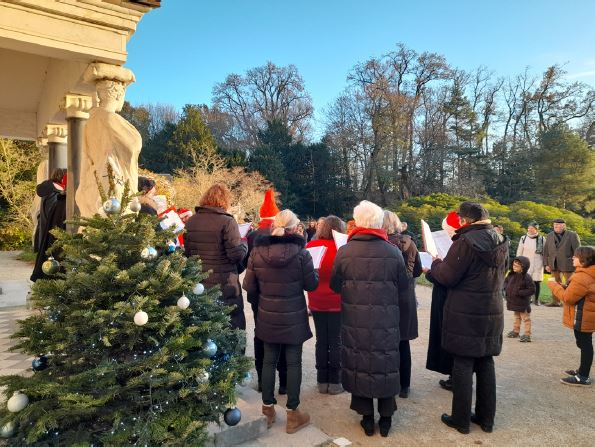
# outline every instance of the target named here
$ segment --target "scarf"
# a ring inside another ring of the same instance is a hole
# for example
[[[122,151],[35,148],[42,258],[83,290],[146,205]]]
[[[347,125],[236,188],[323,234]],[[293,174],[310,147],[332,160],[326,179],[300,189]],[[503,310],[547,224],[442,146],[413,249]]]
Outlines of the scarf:
[[[348,237],[348,241],[350,241],[353,237],[354,236],[358,234],[370,234],[378,237],[388,242],[388,236],[386,230],[382,229],[375,229],[369,228],[355,227],[349,235]]]

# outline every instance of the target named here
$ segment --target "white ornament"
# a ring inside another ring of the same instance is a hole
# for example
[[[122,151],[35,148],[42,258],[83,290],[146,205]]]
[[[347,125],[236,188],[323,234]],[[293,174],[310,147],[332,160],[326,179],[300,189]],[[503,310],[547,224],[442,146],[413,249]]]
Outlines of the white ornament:
[[[10,421],[9,420],[0,430],[0,438],[9,438],[13,436],[16,431],[16,426],[14,422]]]
[[[28,405],[29,401],[28,397],[24,394],[18,391],[15,391],[11,398],[7,401],[7,409],[11,412],[15,413],[20,411],[24,409]]]
[[[140,211],[141,209],[141,204],[138,198],[134,198],[131,202],[129,206],[131,211],[136,213]]]
[[[177,301],[177,306],[181,309],[183,310],[188,308],[190,304],[190,300],[184,295],[182,295]]]
[[[157,252],[155,248],[153,247],[145,247],[141,252],[141,256],[143,259],[147,259],[151,260],[157,257]]]
[[[203,382],[207,382],[210,378],[210,376],[209,372],[205,371],[199,376],[199,381]]]
[[[201,295],[204,291],[205,289],[203,284],[199,283],[198,283],[194,286],[193,291],[193,293],[197,295]]]
[[[134,316],[134,323],[139,326],[141,326],[145,325],[148,321],[148,314],[142,310],[137,312]]]

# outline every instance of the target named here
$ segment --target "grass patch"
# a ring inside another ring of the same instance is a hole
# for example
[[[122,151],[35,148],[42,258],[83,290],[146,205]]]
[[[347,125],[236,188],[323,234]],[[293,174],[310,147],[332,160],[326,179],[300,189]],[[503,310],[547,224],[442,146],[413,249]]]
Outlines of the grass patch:
[[[31,247],[27,247],[21,251],[22,252],[18,254],[17,259],[26,262],[31,263],[35,263],[36,258],[37,254],[33,252],[33,251]]]

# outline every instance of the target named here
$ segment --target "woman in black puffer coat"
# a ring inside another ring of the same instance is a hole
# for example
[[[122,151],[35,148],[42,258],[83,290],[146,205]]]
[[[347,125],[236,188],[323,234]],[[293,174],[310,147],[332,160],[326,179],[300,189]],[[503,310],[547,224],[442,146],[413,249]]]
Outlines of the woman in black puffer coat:
[[[334,263],[330,286],[336,292],[342,295],[342,383],[345,390],[352,393],[351,408],[363,416],[361,424],[366,434],[370,437],[374,432],[374,410],[373,399],[378,399],[379,425],[381,436],[387,436],[391,426],[392,416],[396,409],[395,397],[400,391],[399,366],[400,317],[399,310],[400,296],[408,292],[409,282],[401,251],[389,242],[386,231],[382,229],[383,219],[383,210],[372,202],[362,201],[354,210],[355,227],[350,234],[348,243],[339,249]]]
[[[247,252],[247,245],[242,243],[237,223],[231,215],[225,211],[230,207],[231,194],[225,185],[213,185],[203,196],[200,201],[200,206],[196,207],[196,214],[189,218],[186,224],[185,245],[185,255],[190,256],[200,256],[203,272],[213,271],[203,282],[206,287],[221,286],[222,300],[226,305],[235,307],[230,315],[232,328],[246,329],[246,322],[243,309],[243,299],[239,279],[239,274],[242,269],[242,263]]]
[[[275,372],[282,345],[284,346],[287,364],[287,418],[286,433],[293,433],[307,425],[310,419],[308,414],[298,410],[302,370],[302,346],[312,335],[309,325],[307,308],[304,290],[313,291],[318,285],[318,274],[314,268],[311,255],[305,248],[306,239],[295,232],[299,221],[296,215],[289,210],[283,210],[275,218],[270,235],[257,235],[248,262],[243,288],[252,296],[258,296],[258,308],[256,330],[256,336],[264,342],[264,354],[262,374],[262,385],[263,413],[267,418],[269,428],[276,419],[274,406],[277,402],[274,396]]]

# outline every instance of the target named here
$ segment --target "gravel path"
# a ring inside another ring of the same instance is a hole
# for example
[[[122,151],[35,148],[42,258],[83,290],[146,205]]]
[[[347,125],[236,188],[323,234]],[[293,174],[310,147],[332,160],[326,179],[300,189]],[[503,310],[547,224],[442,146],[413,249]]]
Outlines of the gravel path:
[[[496,358],[498,405],[494,432],[488,435],[472,424],[470,435],[462,435],[442,424],[439,419],[442,412],[450,413],[451,393],[441,389],[436,382],[443,376],[425,369],[431,296],[431,288],[418,286],[420,337],[411,343],[413,361],[411,394],[408,399],[397,399],[398,409],[393,419],[393,427],[388,438],[381,438],[378,433],[370,438],[365,436],[359,424],[360,417],[349,409],[350,395],[346,393],[337,396],[323,395],[317,393],[314,354],[314,338],[304,345],[301,408],[309,412],[315,425],[333,438],[345,437],[356,446],[384,446],[405,445],[428,446],[446,445],[461,446],[479,445],[494,446],[595,446],[595,386],[586,389],[562,385],[559,381],[565,369],[578,367],[580,351],[576,348],[572,331],[561,325],[561,308],[533,307],[533,343],[521,343],[516,339],[505,339],[502,354]],[[250,306],[246,303],[248,326],[248,355],[253,355],[252,336],[253,324]],[[512,313],[505,310],[505,334],[512,328]],[[279,402],[283,405],[286,399],[282,396]]]

